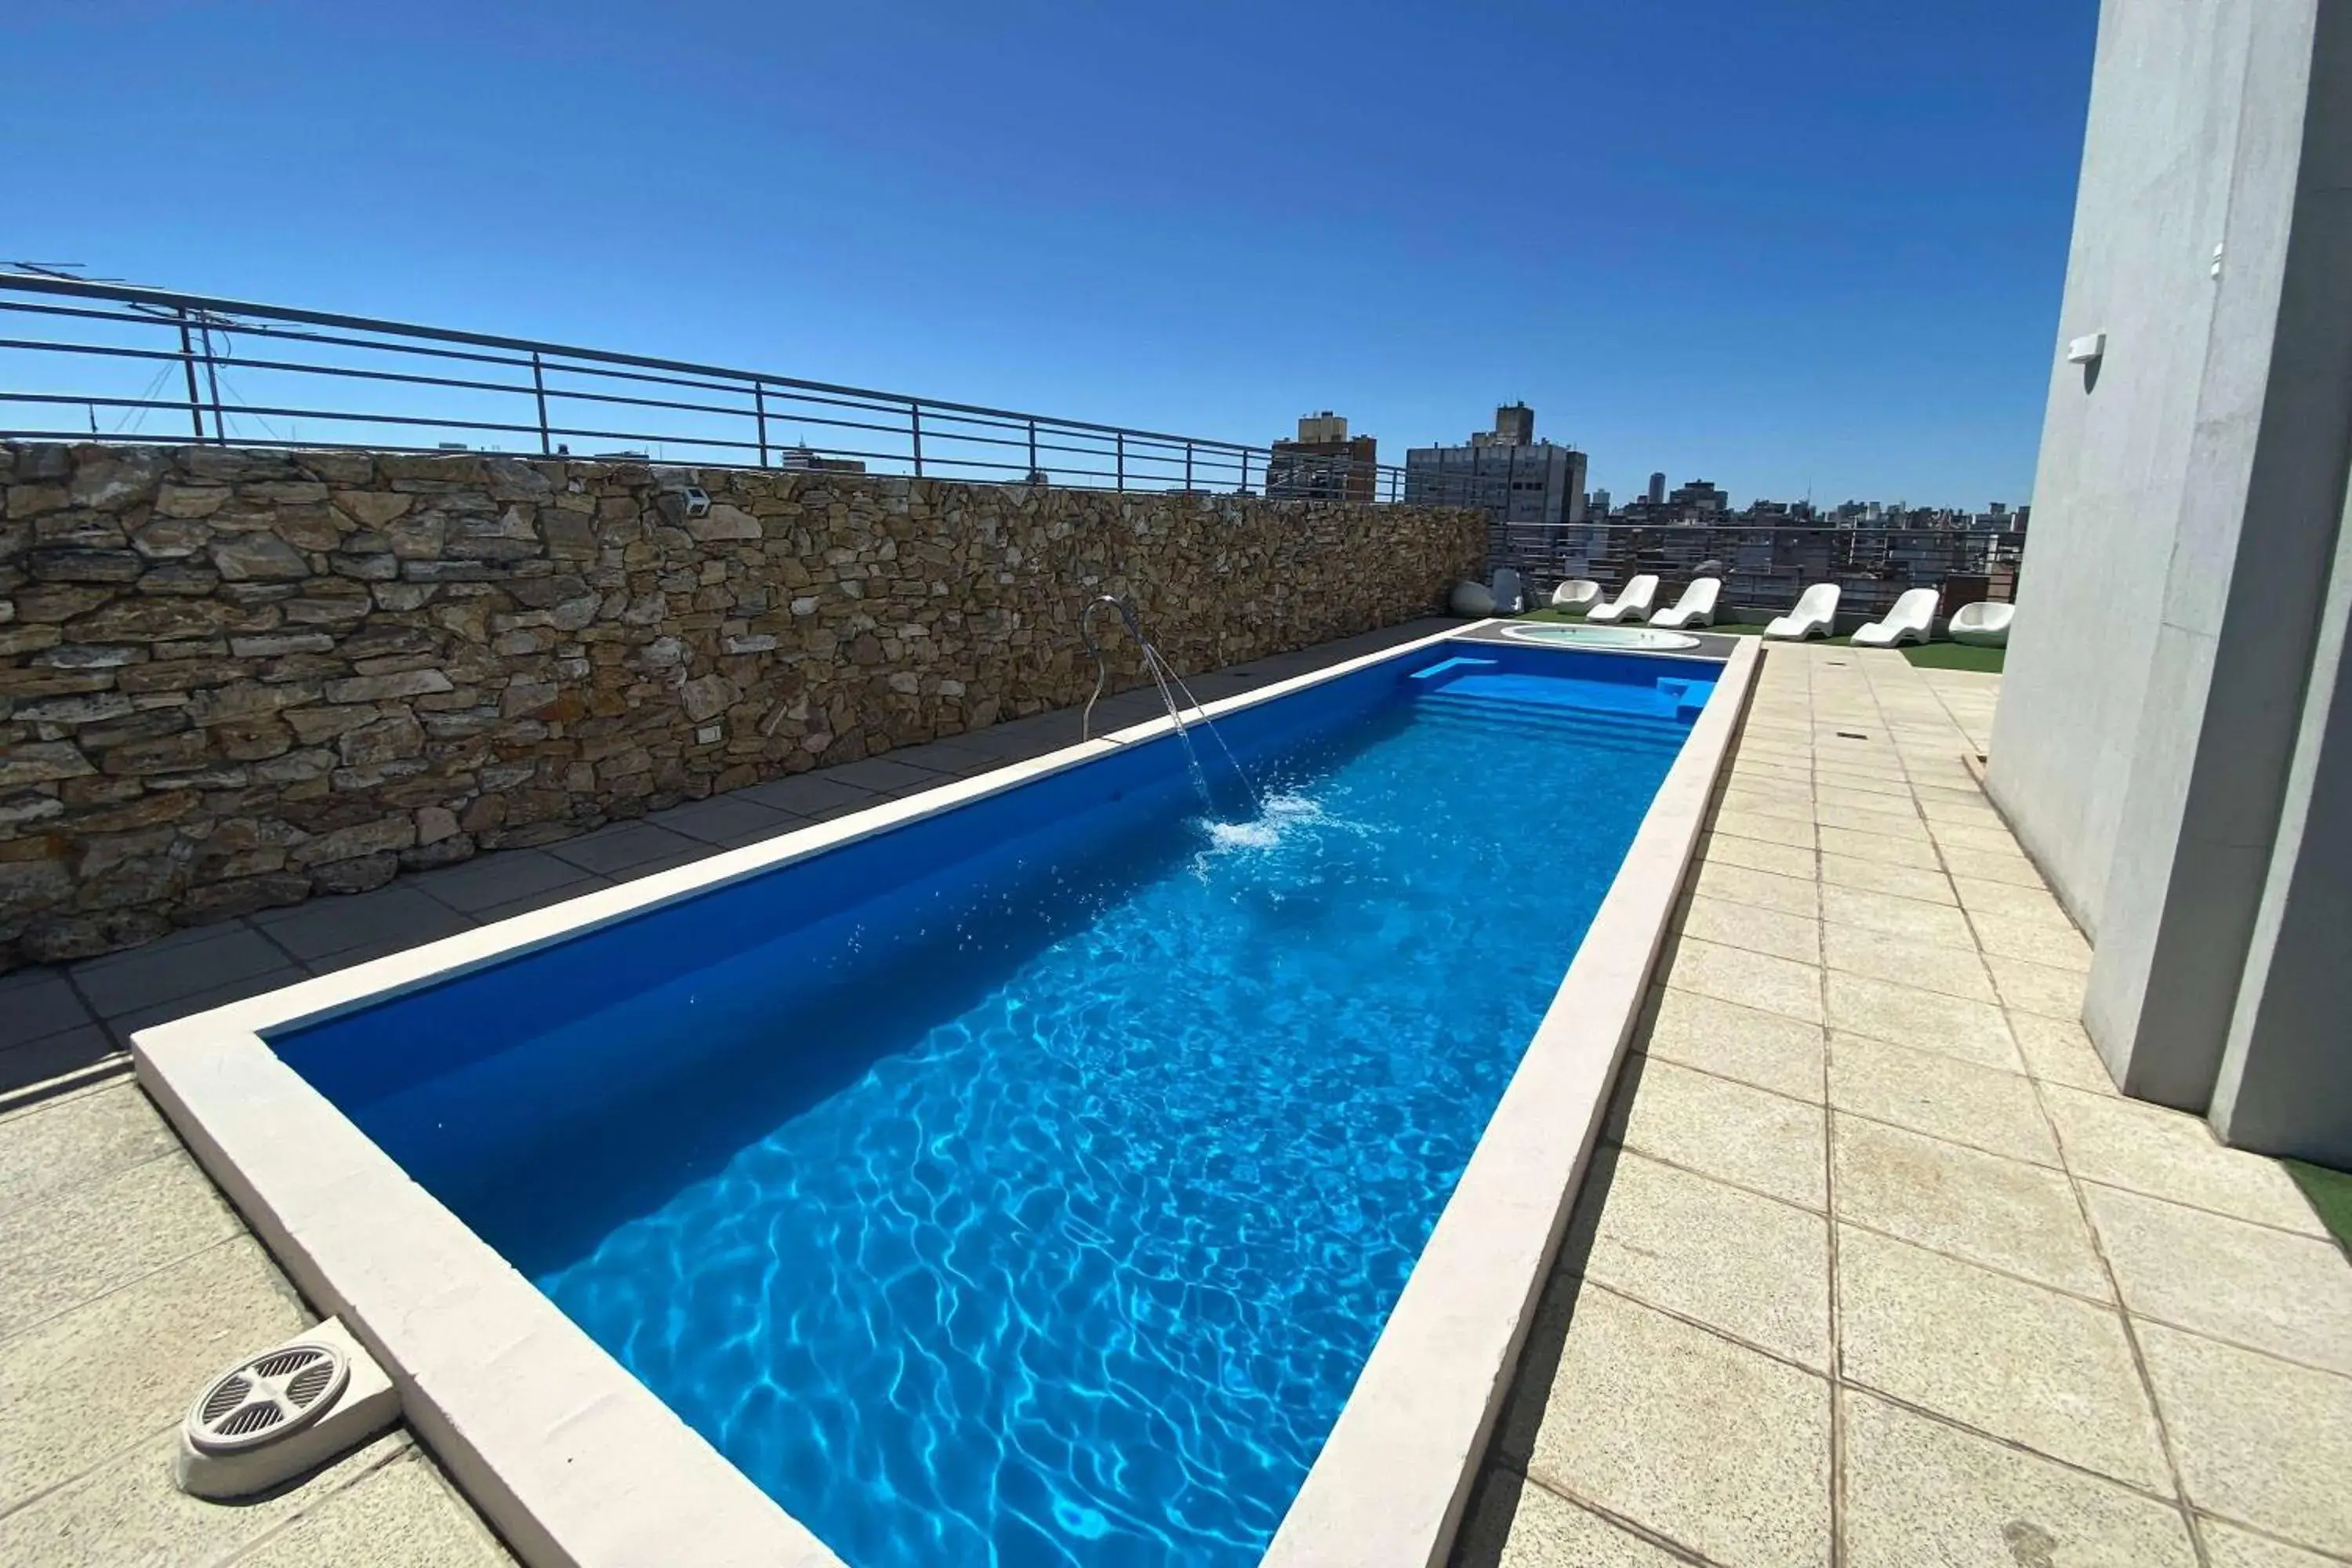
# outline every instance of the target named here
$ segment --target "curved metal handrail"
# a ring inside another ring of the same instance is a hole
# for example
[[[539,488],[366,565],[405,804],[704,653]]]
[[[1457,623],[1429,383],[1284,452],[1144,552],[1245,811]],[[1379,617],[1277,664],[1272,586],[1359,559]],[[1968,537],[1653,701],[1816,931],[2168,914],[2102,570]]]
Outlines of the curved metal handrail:
[[[1092,620],[1096,611],[1106,605],[1113,607],[1139,648],[1148,647],[1134,609],[1126,599],[1112,595],[1102,595],[1088,602],[1080,614],[1078,626],[1082,644],[1097,663],[1097,680],[1082,712],[1081,741],[1091,739],[1090,725],[1091,714],[1104,689],[1108,678],[1107,655],[1092,632]],[[1181,728],[1181,717],[1176,721]]]

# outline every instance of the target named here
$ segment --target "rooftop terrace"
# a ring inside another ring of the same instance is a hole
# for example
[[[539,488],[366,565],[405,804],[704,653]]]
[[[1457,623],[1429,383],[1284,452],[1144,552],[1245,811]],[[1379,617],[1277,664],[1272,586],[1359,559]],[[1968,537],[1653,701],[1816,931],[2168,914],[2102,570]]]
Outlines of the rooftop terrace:
[[[2119,1098],[2074,1020],[2089,952],[1984,799],[1962,757],[1985,746],[2000,678],[1917,668],[1891,652],[1778,647],[1769,656],[1611,1116],[1454,1551],[1460,1563],[2318,1563],[2352,1555],[2352,1268],[2277,1163],[2218,1146],[2200,1121]],[[0,1129],[0,1561],[53,1563],[470,1563],[506,1556],[423,1447],[399,1431],[264,1504],[224,1509],[174,1492],[166,1463],[181,1405],[221,1363],[300,1328],[311,1315],[131,1080],[119,1047],[131,1029],[1028,756],[1076,738],[1066,710],[723,795],[542,848],[502,851],[374,890],[201,929],[125,954],[0,978],[0,1066],[12,1092]],[[1206,700],[1432,629],[1422,623],[1199,679]],[[1151,700],[1129,693],[1111,716],[1145,717]]]

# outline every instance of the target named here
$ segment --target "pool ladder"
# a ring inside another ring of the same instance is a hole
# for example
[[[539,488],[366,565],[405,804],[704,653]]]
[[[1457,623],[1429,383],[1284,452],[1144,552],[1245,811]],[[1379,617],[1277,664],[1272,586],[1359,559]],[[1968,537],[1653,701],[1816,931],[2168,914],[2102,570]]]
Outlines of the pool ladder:
[[[1248,794],[1254,813],[1263,805],[1253,784],[1192,692],[1144,634],[1133,606],[1120,595],[1102,595],[1087,603],[1078,619],[1081,642],[1097,665],[1097,679],[1081,717],[1081,742],[1091,739],[1091,714],[1103,693],[1108,679],[1108,657],[1092,626],[1096,613],[1108,605],[1118,616],[1140,652],[1146,673],[1150,675],[1168,713],[1202,798],[1213,813],[1213,802],[1197,756],[1183,712],[1192,709],[1200,724],[1212,737]]]

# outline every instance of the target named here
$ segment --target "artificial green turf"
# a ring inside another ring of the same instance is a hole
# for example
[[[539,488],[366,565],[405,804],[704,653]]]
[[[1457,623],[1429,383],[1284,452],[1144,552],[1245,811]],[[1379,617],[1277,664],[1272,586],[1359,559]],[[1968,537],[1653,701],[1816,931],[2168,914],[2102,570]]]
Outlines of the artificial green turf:
[[[1904,646],[1900,650],[1915,667],[2000,673],[2003,668],[2005,649],[1943,642]],[[1723,621],[1704,628],[1692,628],[1729,635],[1760,635],[1768,623]],[[1526,612],[1515,618],[1537,621],[1580,622],[1585,616],[1549,607]],[[1817,647],[1851,647],[1850,637],[1840,636],[1810,639]]]
[[[2352,1174],[2292,1160],[2281,1162],[2302,1188],[2321,1219],[2341,1245],[2352,1250]]]
[[[1905,647],[1903,651],[1914,667],[1997,673],[2003,671],[2006,648],[1945,642],[1935,643]]]

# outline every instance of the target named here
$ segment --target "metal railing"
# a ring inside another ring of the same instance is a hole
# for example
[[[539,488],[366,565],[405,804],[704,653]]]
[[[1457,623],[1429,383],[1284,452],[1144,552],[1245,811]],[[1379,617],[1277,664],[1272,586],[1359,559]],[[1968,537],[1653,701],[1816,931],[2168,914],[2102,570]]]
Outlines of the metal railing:
[[[719,467],[851,469],[968,480],[1391,501],[1404,499],[1403,469],[1238,443],[943,401],[717,366],[35,273],[0,271],[0,437],[415,451],[455,448]]]
[[[1944,590],[1947,610],[1972,600],[2011,601],[2026,535],[2022,532],[1728,523],[1713,524],[1575,524],[1554,527],[1510,525],[1513,561],[1530,588],[1545,595],[1562,580],[1589,577],[1614,592],[1634,574],[1655,574],[1663,579],[1661,602],[1696,575],[1720,576],[1727,606],[1779,612],[1790,607],[1806,584],[1830,581],[1841,585],[1841,611],[1878,615],[1908,588],[1927,586]]]

